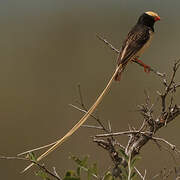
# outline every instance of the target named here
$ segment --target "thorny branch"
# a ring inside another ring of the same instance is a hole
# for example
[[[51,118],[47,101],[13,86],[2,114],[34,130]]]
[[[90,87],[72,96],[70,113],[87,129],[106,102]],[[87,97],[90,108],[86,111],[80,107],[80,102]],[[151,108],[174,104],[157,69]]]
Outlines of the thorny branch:
[[[133,158],[134,157],[138,154],[140,153],[141,148],[151,140],[155,141],[156,143],[161,142],[166,144],[172,150],[177,153],[180,153],[180,152],[176,147],[176,146],[166,140],[162,138],[156,137],[154,136],[157,131],[161,128],[165,126],[172,121],[178,116],[180,115],[180,106],[176,104],[175,104],[173,96],[175,95],[176,91],[180,84],[175,82],[175,76],[180,65],[180,61],[176,61],[174,64],[171,77],[169,81],[164,77],[163,82],[165,89],[164,87],[164,92],[158,92],[159,97],[160,95],[161,101],[161,105],[160,103],[161,110],[159,113],[159,115],[155,117],[154,112],[154,108],[155,104],[151,104],[149,96],[146,94],[146,103],[138,106],[140,114],[143,116],[143,123],[140,128],[139,130],[131,129],[129,131],[100,134],[94,136],[95,141],[99,146],[99,142],[103,142],[106,141],[98,138],[108,138],[109,136],[128,135],[129,139],[129,140],[126,147],[125,148],[125,152],[128,156]],[[170,98],[170,102],[168,102],[168,98]],[[107,150],[108,149],[102,146],[100,147],[102,147]],[[123,162],[126,166],[127,166],[127,164]]]
[[[40,164],[37,162],[28,158],[18,157],[12,157],[0,156],[0,159],[11,160],[18,160],[27,161],[35,164],[39,169],[44,171],[46,173],[52,177],[57,180],[62,180],[58,174],[57,173],[55,167],[53,169],[54,173],[49,170],[44,166],[46,165]]]

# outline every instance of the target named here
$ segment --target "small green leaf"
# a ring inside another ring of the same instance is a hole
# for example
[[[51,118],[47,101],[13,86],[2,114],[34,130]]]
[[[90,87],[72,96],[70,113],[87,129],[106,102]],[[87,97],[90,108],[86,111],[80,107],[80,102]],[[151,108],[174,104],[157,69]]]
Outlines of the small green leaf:
[[[44,180],[50,180],[50,177],[49,179],[48,174],[41,170],[35,173],[37,177],[38,176],[40,177]]]
[[[121,172],[122,170],[122,175],[124,178],[125,179],[129,178],[128,177],[128,168],[127,170],[128,166],[125,168],[124,166],[120,166]]]
[[[136,171],[135,173],[134,171],[131,176],[131,179],[135,178],[137,175]]]
[[[78,177],[66,177],[62,180],[80,180],[80,178]]]
[[[87,169],[87,163],[88,157],[86,156],[82,159],[84,160],[81,160],[77,157],[73,155],[71,155],[70,158],[71,159],[75,161],[79,166],[86,167]]]
[[[112,176],[111,172],[108,171],[103,178],[103,180],[114,180],[113,176]]]
[[[136,162],[142,158],[139,156],[137,156],[132,159],[130,164],[132,165],[130,166],[134,168]]]
[[[77,176],[75,172],[76,171],[69,171],[67,172],[66,173],[66,174],[64,178],[62,179],[65,180],[80,180],[80,177]]]
[[[91,177],[96,177],[97,175],[97,166],[95,162],[92,166],[88,166],[88,156],[85,156],[82,160],[79,158],[73,155],[71,155],[70,158],[71,159],[79,166],[77,169],[77,174],[80,178],[81,172],[82,170],[86,172],[87,174],[87,179],[90,180],[93,178]]]
[[[37,158],[35,154],[33,153],[35,152],[29,152],[31,153],[27,153],[29,154],[27,155],[29,159],[36,162],[37,160]]]
[[[77,171],[76,171],[78,176],[80,177],[81,173],[81,168],[79,167],[77,167]]]
[[[124,157],[125,160],[128,161],[129,157],[126,155],[124,150],[120,149],[119,148],[119,152],[122,157]]]
[[[88,170],[87,177],[88,180],[91,180],[92,176],[91,172]]]
[[[71,170],[70,170],[66,172],[65,177],[69,177],[74,176],[76,175],[75,171]]]
[[[85,167],[87,167],[88,156],[85,156],[81,162],[81,165]]]
[[[97,165],[95,162],[92,166],[92,173],[96,175],[98,174]]]

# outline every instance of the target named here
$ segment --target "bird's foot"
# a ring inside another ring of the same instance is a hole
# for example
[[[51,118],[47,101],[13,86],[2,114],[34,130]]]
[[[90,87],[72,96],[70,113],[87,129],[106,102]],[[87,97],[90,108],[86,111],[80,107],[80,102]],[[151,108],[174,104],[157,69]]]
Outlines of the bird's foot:
[[[150,71],[150,66],[149,66],[145,64],[143,65],[144,69],[144,72],[149,73]]]
[[[149,66],[145,64],[140,60],[136,58],[135,61],[137,62],[144,67],[144,72],[149,73],[150,71],[150,66]]]

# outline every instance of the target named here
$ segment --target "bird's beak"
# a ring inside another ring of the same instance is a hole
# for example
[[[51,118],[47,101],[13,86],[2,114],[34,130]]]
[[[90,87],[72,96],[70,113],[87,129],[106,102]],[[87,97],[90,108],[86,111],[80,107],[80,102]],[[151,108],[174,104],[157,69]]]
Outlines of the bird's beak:
[[[156,16],[155,19],[155,21],[159,21],[160,20],[160,16]]]

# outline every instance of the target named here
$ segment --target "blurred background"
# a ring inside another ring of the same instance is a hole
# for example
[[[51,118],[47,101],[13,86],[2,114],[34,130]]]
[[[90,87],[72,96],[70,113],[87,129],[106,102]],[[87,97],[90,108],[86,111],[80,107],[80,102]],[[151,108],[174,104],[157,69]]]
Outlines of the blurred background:
[[[68,105],[78,101],[77,84],[81,84],[85,103],[89,108],[105,86],[114,71],[116,64],[116,54],[95,37],[97,33],[109,40],[116,48],[120,48],[122,43],[131,27],[136,23],[137,19],[143,12],[152,10],[158,13],[162,20],[155,24],[155,35],[151,46],[141,58],[147,64],[163,72],[170,73],[172,62],[180,57],[179,45],[180,35],[180,16],[179,11],[180,1],[156,0],[147,1],[143,0],[110,0],[33,0],[29,1],[17,0],[0,0],[0,123],[0,131],[1,155],[13,156],[21,152],[53,142],[64,135],[83,115]],[[160,78],[151,73],[147,75],[139,65],[131,63],[123,74],[121,83],[114,83],[109,94],[105,97],[103,102],[98,108],[98,115],[106,125],[110,119],[114,132],[128,130],[128,124],[137,127],[142,123],[142,117],[136,112],[138,104],[144,103],[144,90],[148,91],[154,103],[157,98],[156,91],[162,89]],[[43,161],[50,168],[54,165],[61,176],[68,169],[74,169],[74,163],[68,159],[70,153],[78,156],[89,155],[92,162],[97,162],[100,170],[104,173],[111,164],[108,154],[92,142],[91,136],[101,132],[90,129],[80,128],[70,139]],[[170,154],[165,151],[160,151],[154,143],[148,143],[141,151],[142,159],[138,162],[137,166],[142,173],[146,168],[148,177],[154,175],[164,168],[170,168],[175,165]],[[27,180],[38,179],[31,170],[24,174],[19,173],[28,164],[21,161],[12,161],[0,160],[1,179]],[[163,129],[157,134],[180,147],[179,136],[180,117]],[[125,145],[128,137],[118,137],[119,141]],[[94,120],[90,118],[87,124],[95,124]],[[179,91],[175,100],[180,103]],[[176,79],[180,79],[180,71]]]

